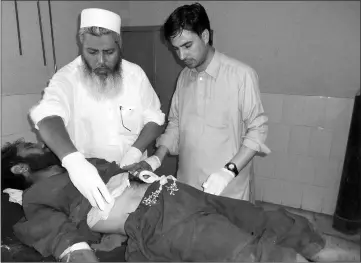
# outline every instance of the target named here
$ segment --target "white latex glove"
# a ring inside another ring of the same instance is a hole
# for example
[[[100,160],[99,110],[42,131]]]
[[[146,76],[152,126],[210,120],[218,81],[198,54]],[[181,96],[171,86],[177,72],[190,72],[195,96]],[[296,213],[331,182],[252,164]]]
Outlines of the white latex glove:
[[[230,171],[224,168],[223,168],[216,172],[211,174],[208,178],[203,184],[204,192],[216,195],[219,195],[225,188],[231,180],[235,177],[234,174]]]
[[[62,159],[62,166],[66,168],[69,174],[70,179],[74,185],[85,198],[87,198],[90,203],[93,207],[97,207],[101,210],[105,210],[105,204],[104,200],[109,203],[114,201],[107,188],[104,183],[100,177],[96,168],[90,163],[85,159],[84,155],[79,152],[75,152],[70,154],[69,154]]]
[[[132,165],[130,164],[138,163],[140,160],[142,156],[142,152],[137,148],[132,146],[129,149],[123,157],[119,165],[121,168],[125,166]]]

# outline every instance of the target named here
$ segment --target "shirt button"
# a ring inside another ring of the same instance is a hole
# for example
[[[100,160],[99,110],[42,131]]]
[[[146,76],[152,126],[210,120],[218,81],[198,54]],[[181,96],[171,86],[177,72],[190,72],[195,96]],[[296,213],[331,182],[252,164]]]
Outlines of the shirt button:
[[[202,77],[199,78],[202,82],[203,78]]]

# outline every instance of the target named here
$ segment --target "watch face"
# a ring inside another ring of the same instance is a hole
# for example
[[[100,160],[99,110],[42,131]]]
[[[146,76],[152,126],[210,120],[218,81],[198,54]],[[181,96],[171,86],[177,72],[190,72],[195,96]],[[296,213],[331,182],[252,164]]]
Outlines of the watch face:
[[[234,164],[230,164],[227,166],[231,169],[234,169],[235,167],[235,165]]]

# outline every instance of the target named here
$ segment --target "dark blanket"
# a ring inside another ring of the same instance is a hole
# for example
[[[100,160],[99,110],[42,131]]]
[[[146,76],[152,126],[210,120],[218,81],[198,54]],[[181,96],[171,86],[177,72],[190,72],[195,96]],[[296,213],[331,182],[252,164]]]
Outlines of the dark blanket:
[[[34,185],[24,192],[23,199],[24,209],[19,205],[8,201],[10,197],[6,194],[2,193],[2,261],[25,261],[29,262],[42,261],[56,261],[52,255],[58,255],[63,248],[75,243],[83,241],[90,243],[95,243],[100,241],[100,235],[91,231],[87,226],[85,221],[87,212],[90,208],[88,201],[80,194],[72,184],[67,174],[62,174],[42,181]],[[103,180],[107,182],[112,175],[119,172],[118,167],[103,160],[95,159],[89,160],[96,166]],[[124,261],[124,253],[125,247],[123,246],[108,252],[95,252],[101,261]]]
[[[289,213],[285,210],[265,211],[249,202],[211,195],[189,186],[169,179],[167,183],[160,188],[160,182],[153,183],[147,190],[140,204],[135,212],[130,214],[125,224],[125,231],[129,237],[126,255],[126,261],[200,261],[205,262],[209,261],[258,262],[277,262],[294,260],[297,252],[308,259],[324,247],[325,243],[321,235],[316,232],[306,218]]]
[[[295,250],[307,258],[323,248],[324,242],[321,236],[314,231],[307,219],[290,213],[285,210],[267,212],[260,208],[248,202],[206,194],[190,186],[171,180],[159,192],[159,182],[153,183],[146,192],[141,203],[135,212],[130,214],[125,224],[125,229],[129,237],[126,255],[127,261],[283,261],[295,256]],[[91,231],[86,224],[86,216],[90,208],[90,203],[76,190],[66,173],[58,176],[51,177],[36,184],[24,192],[23,201],[25,216],[14,227],[16,237],[23,243],[37,250],[43,258],[53,255],[57,257],[68,247],[75,243],[84,241],[90,243],[100,241],[100,235]],[[119,173],[118,167],[101,160],[92,160],[105,183],[115,174]],[[124,261],[120,256],[115,261]],[[117,249],[124,253],[124,247]],[[20,261],[30,261],[21,258]],[[108,258],[104,261],[112,261]]]

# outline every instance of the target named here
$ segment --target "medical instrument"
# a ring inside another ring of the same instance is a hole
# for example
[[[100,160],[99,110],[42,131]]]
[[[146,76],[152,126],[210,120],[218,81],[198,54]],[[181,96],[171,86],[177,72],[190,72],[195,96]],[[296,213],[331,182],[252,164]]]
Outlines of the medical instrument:
[[[121,121],[124,128],[128,130],[130,132],[132,131],[126,127],[123,122],[122,111],[122,106],[119,106],[120,110],[121,117]]]

